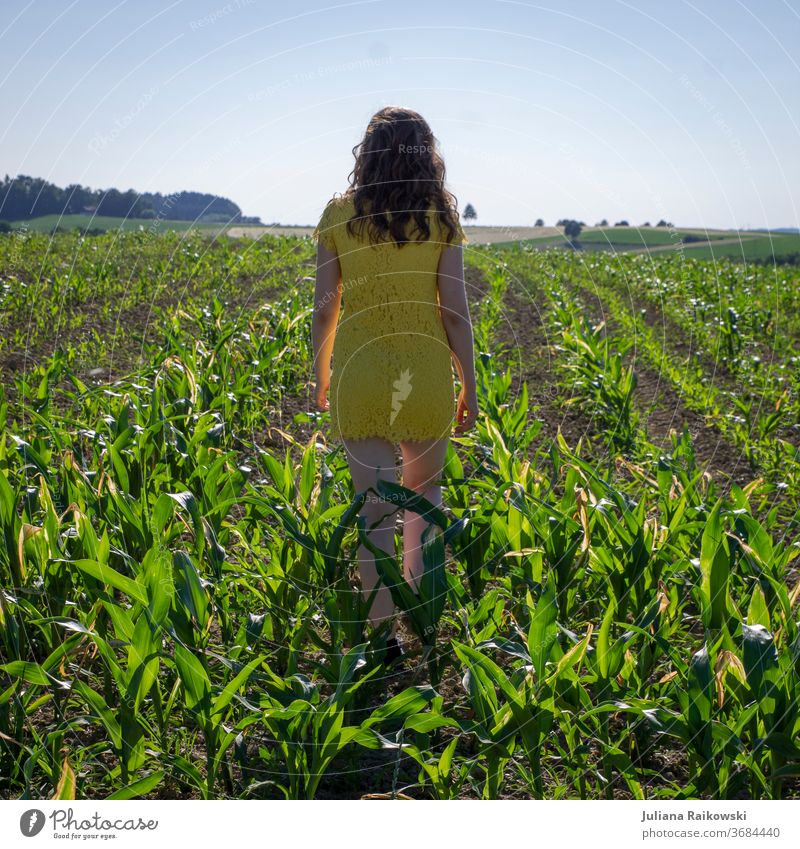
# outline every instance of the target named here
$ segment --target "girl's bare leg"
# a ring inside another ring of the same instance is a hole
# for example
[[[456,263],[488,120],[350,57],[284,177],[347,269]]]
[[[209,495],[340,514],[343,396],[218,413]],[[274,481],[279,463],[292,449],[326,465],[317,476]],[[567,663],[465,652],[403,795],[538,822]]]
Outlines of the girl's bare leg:
[[[377,488],[377,478],[396,482],[395,453],[394,445],[383,438],[373,437],[359,440],[343,439],[355,491],[360,492],[371,486]],[[394,507],[369,492],[360,514],[365,517],[368,536],[374,545],[391,555],[395,556],[394,539]],[[363,597],[368,598],[378,582],[378,576],[374,555],[363,545],[358,547],[358,555]],[[394,605],[389,588],[382,583],[373,599],[368,618],[373,628],[394,614]],[[391,634],[396,630],[393,624]]]
[[[421,494],[435,506],[442,507],[442,487],[434,482],[441,479],[449,437],[415,442],[400,442],[403,463],[402,470],[402,485]],[[421,540],[422,534],[429,523],[426,518],[409,510],[405,510],[403,524],[403,553],[404,576],[416,591],[423,572],[422,547]]]

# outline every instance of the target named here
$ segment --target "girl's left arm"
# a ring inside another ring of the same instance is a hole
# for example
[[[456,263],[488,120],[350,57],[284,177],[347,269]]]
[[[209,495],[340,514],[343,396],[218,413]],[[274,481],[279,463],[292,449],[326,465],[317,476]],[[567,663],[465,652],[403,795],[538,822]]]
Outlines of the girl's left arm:
[[[312,323],[312,338],[315,378],[315,396],[318,409],[326,411],[329,407],[328,396],[331,369],[330,365],[342,296],[341,269],[337,253],[326,247],[320,239],[318,243],[315,293]]]

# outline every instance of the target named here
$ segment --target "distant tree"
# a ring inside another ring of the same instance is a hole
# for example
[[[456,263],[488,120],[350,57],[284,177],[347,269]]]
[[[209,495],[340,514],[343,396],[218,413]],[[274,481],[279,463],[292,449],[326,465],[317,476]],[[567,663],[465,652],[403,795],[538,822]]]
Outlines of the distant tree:
[[[608,225],[608,223],[607,219],[603,218],[600,222],[598,226],[603,227],[609,226]]]
[[[656,226],[659,227],[667,227],[672,226],[671,223],[663,219],[659,220]]]
[[[542,218],[538,218],[535,223],[534,227],[541,227],[545,226]]]
[[[642,224],[642,227],[650,227],[651,225],[649,221],[647,221]]]
[[[80,214],[88,211],[111,217],[162,218],[193,221],[211,215],[220,220],[238,222],[242,216],[240,207],[228,199],[210,194],[183,191],[166,196],[157,193],[138,193],[132,189],[122,192],[114,188],[93,190],[78,184],[71,184],[63,189],[40,178],[18,175],[15,179],[6,174],[0,185],[0,218],[11,221],[26,220],[50,214]]]
[[[83,212],[85,207],[94,205],[91,191],[88,189],[78,184],[70,184],[63,190],[66,197],[64,210],[65,214],[79,214]]]
[[[130,207],[126,208],[125,199],[124,195],[117,189],[109,189],[101,198],[97,205],[96,214],[99,215],[115,217],[124,217],[130,214]]]
[[[577,246],[577,240],[581,233],[583,228],[582,222],[577,221],[575,220],[567,219],[563,221],[564,233],[573,249]]]
[[[623,219],[623,220],[618,221],[614,226],[622,226],[626,227],[630,226],[628,221]]]
[[[195,221],[205,218],[235,222],[239,222],[241,218],[241,209],[233,202],[225,198],[203,193],[183,191],[164,196],[160,193],[143,194],[142,198],[154,211],[156,218],[178,220]]]
[[[463,218],[466,220],[473,220],[477,218],[477,214],[472,204],[468,203],[464,209]]]

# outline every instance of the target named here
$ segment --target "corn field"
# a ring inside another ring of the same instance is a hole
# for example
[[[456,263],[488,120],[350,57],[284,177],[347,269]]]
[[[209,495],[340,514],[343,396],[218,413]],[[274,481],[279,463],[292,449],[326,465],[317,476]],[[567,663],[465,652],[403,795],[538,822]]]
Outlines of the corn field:
[[[451,440],[444,472],[444,508],[440,511],[400,484],[380,484],[380,493],[398,508],[429,515],[420,596],[402,582],[400,560],[382,552],[377,565],[400,611],[410,651],[401,669],[384,666],[358,590],[355,551],[365,531],[341,446],[326,438],[328,414],[315,412],[310,389],[314,246],[309,239],[264,237],[256,242],[142,233],[0,237],[0,422],[0,796],[25,799],[284,798],[786,799],[800,796],[800,586],[798,528],[800,434],[798,282],[795,271],[663,256],[589,254],[512,247],[465,250],[482,415],[471,434]],[[684,423],[701,422],[704,442]]]

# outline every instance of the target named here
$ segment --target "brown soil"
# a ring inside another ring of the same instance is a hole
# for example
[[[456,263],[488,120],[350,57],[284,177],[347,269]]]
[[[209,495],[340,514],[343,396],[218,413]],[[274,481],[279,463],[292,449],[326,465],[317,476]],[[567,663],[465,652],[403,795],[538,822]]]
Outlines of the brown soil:
[[[552,347],[557,342],[551,337],[537,305],[536,291],[521,291],[528,285],[526,281],[513,281],[506,291],[503,316],[498,335],[498,343],[519,351],[511,357],[514,365],[513,393],[516,397],[523,382],[527,383],[531,406],[538,407],[536,416],[544,421],[543,436],[554,437],[559,429],[570,446],[574,446],[580,438],[591,440],[597,431],[593,420],[580,412],[580,404],[570,405],[560,401]],[[742,484],[751,481],[754,476],[741,452],[727,441],[716,427],[708,426],[702,416],[686,407],[672,385],[656,372],[638,363],[635,367],[637,376],[636,403],[651,442],[658,448],[669,448],[672,429],[679,433],[686,425],[692,437],[698,464],[706,467],[712,475]],[[598,296],[581,291],[580,296],[592,302],[592,307],[613,329],[614,321]]]
[[[741,485],[750,482],[755,476],[741,450],[729,442],[716,426],[707,424],[703,416],[685,405],[674,387],[667,378],[640,362],[634,362],[637,379],[635,399],[650,441],[661,449],[670,445],[670,431],[681,432],[685,425],[691,436],[698,464],[707,467],[711,474]],[[669,338],[672,350],[680,351],[688,356],[692,349],[691,342],[686,340],[683,332],[667,321],[651,304],[646,319],[650,325],[664,326],[665,340]],[[618,330],[619,326],[596,292],[581,291],[577,294],[585,301],[589,302],[597,320],[604,320],[610,331]]]

